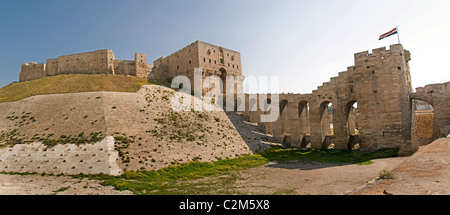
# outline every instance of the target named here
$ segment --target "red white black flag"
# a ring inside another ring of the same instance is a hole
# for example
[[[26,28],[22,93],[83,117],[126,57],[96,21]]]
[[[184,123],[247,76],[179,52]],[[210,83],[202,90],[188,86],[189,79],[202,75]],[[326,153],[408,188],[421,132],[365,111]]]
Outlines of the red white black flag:
[[[381,40],[388,37],[393,35],[398,34],[398,27],[396,27],[396,28],[384,34],[379,37],[379,40]]]

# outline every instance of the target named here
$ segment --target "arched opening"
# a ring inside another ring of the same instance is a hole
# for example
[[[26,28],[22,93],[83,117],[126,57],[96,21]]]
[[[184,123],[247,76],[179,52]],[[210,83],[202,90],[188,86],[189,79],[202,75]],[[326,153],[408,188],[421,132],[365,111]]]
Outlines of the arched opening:
[[[270,98],[267,98],[264,102],[264,106],[261,107],[262,114],[266,115],[270,114],[271,110],[271,104],[272,102]]]
[[[282,145],[289,146],[291,142],[290,137],[290,135],[284,135],[282,143]]]
[[[290,133],[288,125],[288,119],[289,121],[288,113],[287,109],[288,109],[289,102],[286,100],[282,100],[279,105],[280,115],[279,121],[280,119],[281,135],[282,141],[281,141],[283,145],[290,146],[291,143],[290,138]]]
[[[267,98],[264,102],[263,106],[261,108],[261,114],[264,115],[270,115],[271,111],[271,106],[272,102],[270,98]],[[267,134],[269,134],[273,135],[272,124],[271,122],[262,122],[258,124],[258,125],[262,131],[263,131]]]
[[[249,110],[250,112],[255,111],[256,111],[257,99],[253,98],[249,100]]]
[[[242,99],[239,97],[237,97],[235,101],[234,111],[237,113],[243,114],[242,113],[242,111],[238,109],[242,109],[243,105],[244,105]]]
[[[248,109],[248,110],[250,113],[253,112],[257,111],[257,100],[256,98],[252,98],[249,100]]]
[[[224,68],[220,68],[219,70],[220,74],[220,78],[222,82],[222,92],[223,104],[225,108],[226,106],[226,82],[227,72]]]
[[[358,122],[359,117],[358,113],[357,102],[355,101],[349,101],[346,106],[347,128],[348,148],[350,150],[354,151],[359,149],[360,148],[361,140],[359,137]]]
[[[248,108],[248,118],[247,120],[252,123],[257,122],[258,115],[257,108],[258,107],[257,103],[257,99],[255,98],[251,98],[249,99]]]
[[[219,69],[220,75],[221,78],[226,78],[227,74],[227,72],[224,68],[221,68]]]
[[[333,106],[331,102],[329,101],[325,101],[321,103],[319,112],[320,114],[321,131],[322,137],[322,148],[325,149],[332,149],[334,148],[333,139],[334,134],[333,123]]]
[[[311,139],[311,130],[310,126],[309,109],[309,103],[305,101],[303,101],[298,104],[299,123],[300,135],[300,139],[301,143],[300,144],[300,148],[304,149],[308,149],[312,148]]]
[[[287,100],[282,100],[280,103],[280,110],[279,108],[280,112],[280,116],[281,114],[282,116],[285,109],[289,103]]]
[[[434,109],[432,105],[424,101],[415,99],[417,100],[414,100],[414,104],[415,108],[414,107],[415,129],[415,136],[420,146],[421,145],[425,145],[431,143],[436,135],[435,133],[437,132],[434,123],[435,116],[434,113]]]

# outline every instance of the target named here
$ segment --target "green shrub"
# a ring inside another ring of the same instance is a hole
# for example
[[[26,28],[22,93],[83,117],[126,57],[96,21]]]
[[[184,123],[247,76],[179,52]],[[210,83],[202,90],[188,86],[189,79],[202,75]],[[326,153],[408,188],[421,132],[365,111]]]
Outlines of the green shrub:
[[[394,179],[394,177],[392,173],[387,170],[384,170],[380,172],[378,178],[380,180],[387,180]]]

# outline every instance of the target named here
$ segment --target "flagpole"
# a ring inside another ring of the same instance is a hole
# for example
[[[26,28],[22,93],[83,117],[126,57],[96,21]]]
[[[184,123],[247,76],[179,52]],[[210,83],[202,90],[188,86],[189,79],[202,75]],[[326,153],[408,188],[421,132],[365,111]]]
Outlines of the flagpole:
[[[397,28],[398,42],[398,44],[402,44],[400,42],[399,32],[399,29],[397,25],[396,29]]]

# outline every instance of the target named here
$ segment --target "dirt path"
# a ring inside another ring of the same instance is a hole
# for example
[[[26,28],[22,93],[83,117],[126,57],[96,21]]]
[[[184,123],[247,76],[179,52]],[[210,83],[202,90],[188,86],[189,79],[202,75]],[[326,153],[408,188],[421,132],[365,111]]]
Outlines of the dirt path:
[[[402,195],[450,195],[450,138],[444,138],[435,141],[429,145],[421,147],[417,153],[410,157],[405,159],[402,163],[392,170],[394,178],[393,180],[382,180],[368,186],[352,194],[369,195],[381,195],[385,194]]]
[[[85,179],[76,179],[71,177],[59,176],[24,175],[14,175],[0,174],[0,195],[53,195],[51,194],[60,195],[129,195],[132,193],[127,191],[125,192],[116,191],[111,187],[101,186],[98,181]]]
[[[279,163],[273,162],[263,166],[245,170],[230,173],[229,175],[210,177],[187,182],[180,182],[179,186],[174,188],[176,194],[201,195],[207,194],[210,195],[282,195],[339,195],[351,193],[376,179],[381,171],[386,170],[390,171],[403,162],[404,158],[375,159],[371,165],[341,165],[313,163],[303,163],[298,161],[286,163]]]
[[[386,159],[374,160],[374,163],[370,165],[342,165],[338,166],[330,164],[308,164],[296,162],[292,162],[284,164],[271,163],[265,166],[242,171],[236,185],[239,189],[240,193],[253,194],[279,194],[302,195],[338,195],[351,192],[355,189],[364,185],[378,176],[379,172],[385,169],[389,170],[393,168],[401,162],[403,158],[390,158]]]
[[[430,145],[421,147],[417,153],[410,157],[402,157],[373,160],[373,164],[367,165],[343,165],[321,164],[308,164],[299,162],[281,163],[272,163],[259,167],[236,172],[232,177],[226,176],[214,177],[191,182],[191,186],[201,186],[205,184],[217,184],[208,190],[206,194],[220,194],[224,193],[233,194],[267,195],[278,194],[301,195],[382,195],[390,194],[403,195],[450,194],[450,138],[437,140]],[[383,169],[395,177],[390,180],[377,180]],[[221,180],[227,182],[216,183]]]

